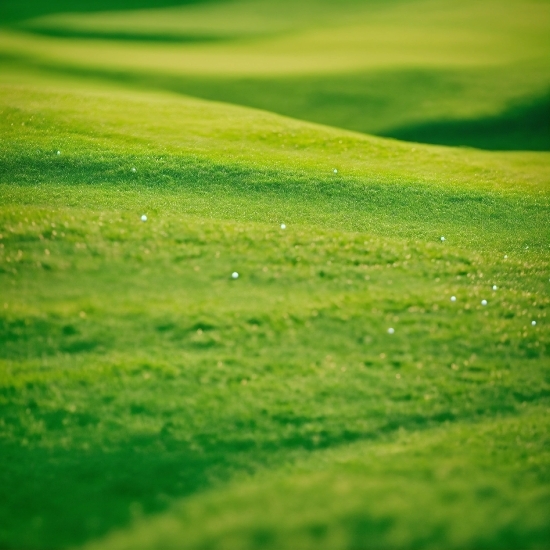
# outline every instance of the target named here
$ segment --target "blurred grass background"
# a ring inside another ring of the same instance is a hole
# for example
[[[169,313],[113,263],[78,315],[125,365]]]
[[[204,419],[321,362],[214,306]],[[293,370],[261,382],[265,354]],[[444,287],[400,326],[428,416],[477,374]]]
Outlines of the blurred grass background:
[[[146,4],[111,3],[107,11],[96,13],[66,13],[62,4],[4,2],[0,16],[7,23],[0,39],[0,52],[4,58],[56,72],[129,83],[151,89],[165,89],[194,96],[255,107],[298,118],[363,132],[413,141],[506,150],[549,150],[550,128],[548,40],[549,4],[541,1],[396,0],[388,2],[348,0],[336,3],[323,0],[273,2],[269,0],[210,1],[168,7]],[[76,12],[106,9],[103,2],[82,2]]]

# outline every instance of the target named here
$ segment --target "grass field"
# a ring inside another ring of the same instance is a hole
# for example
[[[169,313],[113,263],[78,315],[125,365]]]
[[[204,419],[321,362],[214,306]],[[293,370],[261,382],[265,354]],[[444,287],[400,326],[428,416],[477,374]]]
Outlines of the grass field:
[[[89,13],[42,13],[63,10],[63,3],[47,4],[40,0],[20,3],[9,0],[0,9],[0,16],[13,22],[0,33],[0,59],[82,77],[107,79],[150,89],[160,89],[259,108],[302,119],[367,133],[421,142],[479,147],[494,150],[550,150],[550,64],[547,53],[550,49],[550,3],[539,0],[341,0],[337,3],[327,0],[242,0],[196,1],[184,6]],[[106,1],[90,0],[78,4],[82,10],[91,5],[104,10]],[[123,1],[109,3],[112,10],[125,8]],[[135,6],[147,8],[143,0]]]
[[[68,15],[66,2],[52,6],[37,1],[3,3],[0,13],[0,219],[0,549],[410,549],[547,548],[550,544],[548,311],[550,166],[548,117],[548,2],[426,2],[422,1],[273,3],[267,0],[192,2],[184,5],[88,1]]]

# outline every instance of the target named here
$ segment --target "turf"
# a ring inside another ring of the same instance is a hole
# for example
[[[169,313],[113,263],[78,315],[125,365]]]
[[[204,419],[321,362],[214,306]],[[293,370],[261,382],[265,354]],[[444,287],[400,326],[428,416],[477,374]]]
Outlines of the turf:
[[[390,443],[349,445],[345,452],[318,452],[315,459],[297,469],[246,483],[234,483],[223,491],[206,493],[182,503],[172,511],[149,523],[138,518],[132,535],[113,535],[99,545],[91,545],[86,548],[296,548],[483,548],[524,547],[528,537],[531,545],[544,547],[548,537],[545,512],[546,498],[539,485],[543,483],[547,449],[544,443],[548,426],[541,422],[540,411],[533,410],[531,415],[471,427],[434,429],[429,435],[412,436],[403,429],[398,437]],[[540,505],[526,521],[518,510],[526,505],[523,497]],[[520,479],[525,493],[518,498],[515,485]],[[455,520],[449,524],[447,516],[451,512]],[[434,469],[433,454],[440,456]],[[536,447],[528,443],[534,439],[539,442]],[[489,447],[491,460],[486,460]]]
[[[53,14],[8,24],[0,34],[0,57],[15,59],[20,63],[68,74],[128,82],[149,89],[169,90],[205,98],[255,107],[302,119],[367,133],[428,143],[471,146],[494,150],[549,150],[550,121],[548,56],[550,12],[548,2],[508,0],[504,2],[451,0],[394,0],[390,2],[346,0],[337,4],[323,0],[273,2],[269,0],[236,0],[201,3],[177,7],[87,14]]]
[[[10,549],[548,548],[548,328],[550,155],[535,124],[526,134],[524,121],[516,129],[533,151],[478,151],[477,149],[422,145],[300,120],[246,107],[183,96],[184,86],[231,81],[228,75],[174,75],[174,69],[154,79],[142,65],[124,74],[115,73],[102,60],[95,69],[82,55],[79,65],[47,58],[40,45],[85,43],[69,34],[62,38],[20,30],[4,31],[3,40],[25,45],[26,55],[6,53],[0,74],[0,547]],[[497,114],[499,87],[488,75],[506,74],[496,66],[486,75],[481,67],[441,70],[436,73],[447,83],[467,78],[486,90],[481,110],[474,94],[466,97],[452,124],[473,124],[465,113],[484,112],[499,129],[538,116]],[[324,2],[311,22],[298,14],[256,28],[283,41],[304,27],[328,28],[334,9]],[[205,23],[204,14],[251,13],[237,4],[213,3],[177,9],[193,11]],[[526,81],[505,97],[528,98],[545,80],[527,66],[521,68]],[[290,75],[269,80],[254,92],[258,79],[239,80],[243,96],[249,86],[251,101],[269,93],[267,82],[291,84]],[[379,82],[397,80],[389,101],[408,103],[397,90],[413,73],[392,68]],[[165,56],[177,43],[157,38],[168,31],[153,16],[147,32],[159,32],[150,42]],[[118,25],[98,24],[118,14],[88,16],[88,26],[109,32]],[[140,46],[126,36],[112,43],[113,56]],[[242,49],[258,47],[257,37],[222,39]],[[434,123],[427,107],[411,124],[418,128]],[[348,72],[346,86],[359,86],[366,73]],[[430,90],[444,112],[445,86]],[[84,45],[92,52],[105,46],[102,37]],[[487,130],[485,146],[494,146],[498,133]],[[340,25],[359,4],[342,9]],[[215,36],[215,16],[202,36]],[[128,26],[144,13],[128,13]],[[510,149],[513,140],[501,139],[501,149]],[[392,4],[397,11],[411,3]],[[319,112],[330,113],[330,101]]]
[[[473,435],[500,416],[511,417],[547,404],[545,310],[547,306],[548,158],[545,153],[520,153],[501,163],[502,154],[456,151],[384,141],[238,108],[161,95],[49,88],[44,82],[41,87],[3,86],[2,208],[3,346],[3,544],[45,548],[80,543],[127,523],[136,504],[146,513],[163,510],[169,502],[244,474],[306,460],[320,448],[347,455],[349,442],[393,440],[402,430],[415,434],[453,423]],[[525,524],[519,520],[494,527],[493,539],[537,545],[544,539],[543,523]],[[359,486],[356,505],[322,522],[327,545],[342,534],[341,521],[371,521],[360,503],[370,489]],[[441,502],[443,531],[434,524],[407,540],[411,547],[425,536],[439,544],[452,542],[446,531],[457,528],[452,509]],[[520,509],[539,508],[541,495],[527,484]],[[495,495],[486,502],[490,510],[510,488],[495,476]],[[386,515],[396,521],[405,516],[388,501]],[[462,507],[472,481],[467,477],[457,497]],[[427,451],[425,468],[438,468],[437,453]],[[319,483],[320,499],[332,500],[330,484]],[[445,497],[437,492],[427,497],[425,512]],[[484,535],[480,525],[465,538],[473,543]],[[439,174],[463,174],[452,187]],[[472,476],[479,476],[476,451],[472,450]],[[373,156],[377,159],[371,174],[362,167]],[[207,537],[209,516],[196,528]],[[273,503],[287,497],[274,489]],[[298,527],[298,537],[316,536]]]

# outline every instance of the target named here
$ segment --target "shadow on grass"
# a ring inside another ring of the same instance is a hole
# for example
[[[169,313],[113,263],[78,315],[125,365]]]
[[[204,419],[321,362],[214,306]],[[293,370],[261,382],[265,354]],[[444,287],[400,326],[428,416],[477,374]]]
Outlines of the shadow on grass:
[[[165,7],[204,3],[221,0],[80,0],[76,2],[72,0],[60,0],[53,2],[42,0],[3,0],[0,4],[0,20],[3,24],[56,13],[80,13],[104,11],[111,11],[145,9],[153,9]]]
[[[8,66],[25,67],[46,71],[53,74],[96,80],[104,80],[146,89],[163,90],[210,100],[226,102],[265,110],[299,119],[355,131],[414,142],[454,146],[466,146],[492,150],[519,150],[542,151],[550,150],[550,93],[529,98],[510,106],[496,116],[457,120],[445,119],[433,120],[434,112],[452,112],[454,104],[459,108],[470,101],[475,105],[489,91],[499,92],[492,81],[503,75],[442,71],[408,70],[378,73],[266,78],[245,78],[202,76],[179,76],[72,67],[4,54],[0,60]],[[198,36],[149,36],[148,40],[206,41],[236,39],[228,37]],[[125,35],[120,37],[128,40],[139,37]],[[421,121],[413,124],[406,123],[413,118]],[[66,31],[51,31],[59,36]],[[509,86],[515,86],[513,77]]]
[[[170,498],[190,494],[207,485],[209,469],[225,463],[227,468],[231,462],[231,454],[226,456],[224,448],[213,454],[190,450],[185,444],[179,444],[164,437],[144,436],[128,440],[125,445],[110,445],[108,450],[95,449],[91,450],[33,448],[16,445],[2,445],[1,494],[0,514],[3,531],[0,541],[0,548],[58,548],[80,543],[103,534],[114,527],[128,524],[134,512],[151,513],[164,509]]]
[[[0,446],[2,465],[0,472],[0,547],[44,549],[70,547],[99,537],[114,529],[127,525],[137,515],[147,515],[165,510],[174,499],[191,495],[217,483],[226,481],[239,472],[253,472],[259,468],[291,460],[296,452],[335,447],[361,440],[378,440],[403,429],[429,429],[453,419],[450,413],[444,412],[430,416],[394,415],[374,430],[361,433],[344,429],[316,435],[319,441],[314,445],[311,438],[297,433],[287,438],[275,437],[267,440],[262,433],[251,434],[248,429],[222,435],[223,439],[194,433],[192,442],[179,440],[172,433],[170,421],[158,434],[135,435],[119,443],[104,442],[87,450],[70,446],[44,447],[25,440],[23,445],[4,443]],[[71,438],[71,426],[46,418],[48,430],[64,431],[67,443]],[[85,425],[92,431],[99,417]],[[42,415],[35,407],[32,412],[40,419]],[[12,421],[8,410],[6,422]]]
[[[373,178],[369,181],[333,176],[311,178],[307,173],[253,168],[213,163],[205,159],[173,157],[158,159],[152,164],[149,158],[104,154],[91,157],[58,157],[51,151],[41,151],[37,156],[11,150],[9,154],[0,152],[0,181],[24,186],[49,185],[73,185],[108,186],[122,198],[126,192],[139,188],[150,193],[157,189],[182,201],[183,192],[198,209],[190,208],[189,213],[200,211],[207,200],[210,214],[217,212],[224,220],[228,215],[240,217],[239,211],[248,220],[261,221],[277,212],[289,220],[295,208],[300,208],[308,223],[321,223],[354,231],[368,230],[373,233],[433,240],[435,225],[443,232],[453,233],[457,243],[482,250],[498,236],[499,248],[509,251],[528,242],[532,251],[542,247],[546,234],[541,229],[547,226],[546,198],[542,202],[515,195],[506,196],[484,191],[433,188],[421,184],[396,187]],[[244,213],[241,206],[254,203],[253,209]],[[141,167],[137,175],[130,172],[131,165]]]
[[[467,146],[492,150],[517,150],[546,151],[550,150],[550,93],[542,97],[533,99],[529,102],[513,106],[504,112],[496,116],[469,120],[446,120],[397,128],[381,133],[381,135],[407,141],[454,146]]]
[[[9,155],[0,153],[0,180],[20,185],[65,184],[77,181],[82,185],[111,185],[120,191],[138,186],[144,189],[160,189],[164,192],[180,193],[184,191],[210,200],[214,204],[240,204],[244,201],[253,201],[259,208],[290,203],[289,198],[303,206],[305,213],[310,209],[315,219],[322,219],[324,215],[341,216],[346,212],[362,212],[358,222],[348,228],[361,231],[365,224],[372,229],[370,221],[377,219],[393,223],[398,222],[405,228],[415,227],[418,233],[424,225],[427,229],[435,223],[446,228],[450,222],[476,232],[489,233],[496,230],[503,240],[502,229],[506,227],[521,234],[526,220],[546,220],[546,212],[534,202],[514,196],[505,197],[491,192],[432,188],[420,184],[396,187],[373,179],[367,182],[339,176],[337,187],[333,177],[311,179],[309,173],[251,168],[238,165],[217,164],[207,160],[189,157],[163,158],[143,165],[144,158],[103,154],[100,158],[72,158],[68,156],[59,158],[47,150],[33,157],[12,150]],[[139,175],[130,173],[129,166],[140,166]],[[263,214],[257,214],[257,219],[261,221]]]
[[[51,28],[22,25],[18,25],[14,28],[26,32],[31,32],[43,36],[57,38],[68,38],[94,40],[131,41],[143,42],[174,43],[179,43],[183,44],[219,42],[235,39],[229,36],[192,34],[146,33],[127,32],[121,31],[117,32],[111,31],[98,31],[83,29],[57,28]]]

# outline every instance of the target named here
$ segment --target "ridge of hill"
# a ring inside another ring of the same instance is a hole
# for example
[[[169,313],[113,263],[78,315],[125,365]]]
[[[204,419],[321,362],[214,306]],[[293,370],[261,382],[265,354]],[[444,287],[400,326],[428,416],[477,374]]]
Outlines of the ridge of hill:
[[[58,13],[42,16],[36,1],[36,15],[0,28],[0,63],[37,68],[57,76],[70,75],[127,84],[151,90],[165,90],[264,109],[297,118],[366,133],[429,143],[471,146],[494,150],[550,150],[549,64],[550,4],[538,1],[394,0],[390,2],[346,0],[338,3],[319,0],[273,2],[269,0],[234,0],[221,2],[201,2],[180,6],[87,13]]]

